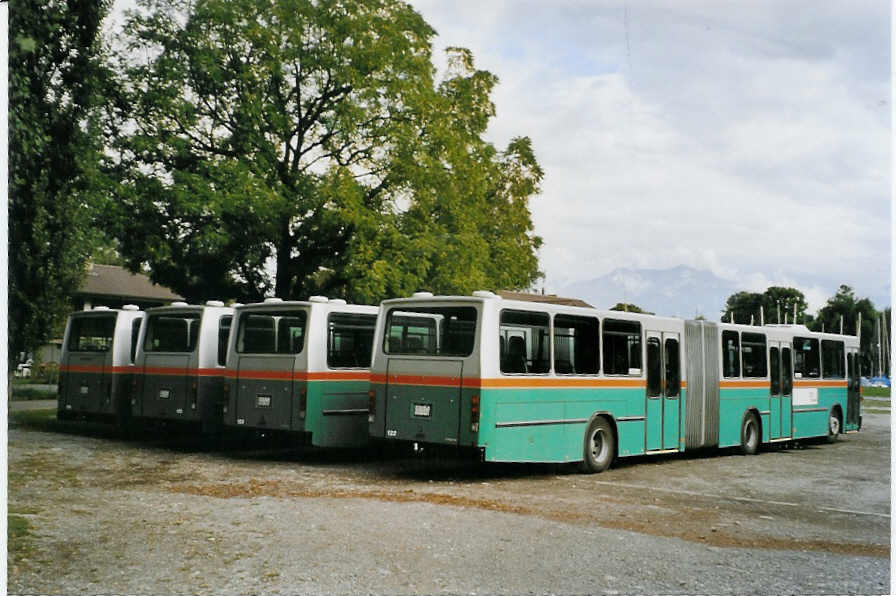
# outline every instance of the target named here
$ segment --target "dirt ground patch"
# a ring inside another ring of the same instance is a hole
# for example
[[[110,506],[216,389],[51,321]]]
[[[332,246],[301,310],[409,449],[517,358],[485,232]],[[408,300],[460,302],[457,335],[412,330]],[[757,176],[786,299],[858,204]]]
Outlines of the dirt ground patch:
[[[417,458],[394,452],[379,456],[367,451],[327,451],[257,442],[213,448],[189,438],[146,435],[125,442],[102,427],[46,424],[11,426],[9,438],[9,499],[11,511],[27,522],[26,548],[11,542],[9,587],[12,592],[79,593],[253,593],[566,592],[880,592],[889,590],[889,419],[882,417],[834,445],[806,444],[794,449],[768,449],[756,458],[721,452],[624,460],[602,475],[578,475],[565,466],[478,465],[461,456]],[[759,583],[737,571],[758,566],[763,572]]]

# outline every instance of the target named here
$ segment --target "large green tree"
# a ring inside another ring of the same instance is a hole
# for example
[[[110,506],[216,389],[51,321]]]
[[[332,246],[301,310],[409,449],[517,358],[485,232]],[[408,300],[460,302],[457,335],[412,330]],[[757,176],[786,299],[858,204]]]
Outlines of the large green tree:
[[[148,265],[153,279],[194,300],[218,296],[256,299],[270,293],[293,298],[321,292],[367,303],[423,287],[442,292],[484,288],[525,288],[539,275],[535,253],[541,241],[533,235],[527,199],[537,192],[542,175],[527,137],[515,139],[501,150],[482,139],[494,109],[489,97],[497,78],[474,67],[468,50],[449,49],[451,66],[442,81],[436,81],[431,52],[432,28],[406,3],[390,0],[154,0],[128,19],[128,44],[120,59],[121,94],[113,105],[110,170],[123,182],[110,203],[108,225],[132,269]]]
[[[80,285],[96,238],[91,214],[101,187],[97,167],[101,146],[96,109],[101,105],[105,80],[98,32],[109,2],[94,0],[12,0],[9,12],[9,331],[10,367],[19,353],[36,349],[57,328],[70,308],[71,295]]]
[[[871,374],[876,371],[877,353],[875,330],[875,322],[880,315],[869,298],[858,299],[855,295],[854,291],[849,285],[841,285],[835,295],[828,299],[826,305],[820,309],[816,318],[811,327],[815,331],[825,330],[830,333],[839,333],[841,317],[843,318],[843,333],[852,335],[856,333],[858,319],[860,314],[862,319],[861,330],[860,357],[862,374]]]
[[[726,302],[724,320],[728,322],[730,316],[734,322],[743,324],[750,323],[751,318],[755,324],[759,324],[764,312],[764,322],[769,323],[782,323],[786,320],[790,323],[794,323],[794,307],[796,307],[797,323],[809,323],[813,318],[807,313],[808,304],[803,293],[799,290],[794,288],[777,286],[771,286],[762,293],[758,293],[742,291],[729,296]]]

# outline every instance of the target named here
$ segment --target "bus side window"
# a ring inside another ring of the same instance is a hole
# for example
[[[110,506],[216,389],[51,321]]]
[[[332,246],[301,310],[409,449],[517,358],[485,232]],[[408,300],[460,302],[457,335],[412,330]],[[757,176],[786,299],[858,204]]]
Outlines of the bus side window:
[[[222,366],[226,365],[227,348],[232,320],[233,316],[229,315],[221,316],[219,323],[218,338],[218,351],[217,360],[219,365]]]
[[[796,378],[818,378],[820,375],[820,366],[819,343],[817,338],[811,338],[793,337],[794,361],[794,374]]]
[[[597,374],[599,370],[599,322],[597,318],[565,315],[555,315],[554,320],[554,369],[557,374]]]
[[[844,361],[845,346],[843,341],[827,340],[822,340],[821,344],[822,364],[822,368],[823,378],[841,379],[845,378]]]
[[[726,330],[722,332],[722,350],[723,376],[729,378],[740,377],[739,334],[735,331]]]
[[[741,347],[743,367],[743,377],[765,378],[767,374],[766,357],[766,337],[764,334],[743,332],[741,339]]]
[[[611,375],[641,375],[641,322],[627,320],[605,319],[602,336],[603,344],[603,360],[605,373]]]
[[[137,348],[137,343],[139,334],[140,326],[142,322],[142,318],[137,318],[132,321],[131,338],[130,361],[133,364],[135,361],[136,352]]]
[[[549,330],[550,324],[548,313],[525,311],[502,310],[500,316],[499,337],[507,337],[507,352],[506,357],[501,363],[501,371],[505,373],[529,373],[536,374],[549,372],[551,367]]]

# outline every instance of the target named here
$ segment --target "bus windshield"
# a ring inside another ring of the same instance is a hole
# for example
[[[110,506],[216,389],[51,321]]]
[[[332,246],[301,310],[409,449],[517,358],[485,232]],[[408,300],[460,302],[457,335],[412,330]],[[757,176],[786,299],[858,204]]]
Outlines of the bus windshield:
[[[469,356],[473,350],[477,313],[475,307],[431,307],[409,308],[397,307],[389,310],[386,321],[384,344],[384,350],[387,354],[400,355],[421,355],[458,357]]]

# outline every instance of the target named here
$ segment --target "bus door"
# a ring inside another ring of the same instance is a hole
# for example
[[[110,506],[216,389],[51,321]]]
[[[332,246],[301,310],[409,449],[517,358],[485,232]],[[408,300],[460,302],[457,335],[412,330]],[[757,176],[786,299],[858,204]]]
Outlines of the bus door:
[[[770,395],[769,411],[770,415],[769,434],[769,440],[784,439],[792,437],[792,393],[793,383],[791,346],[787,343],[773,341],[768,343],[769,359]]]
[[[386,405],[386,437],[415,441],[456,444],[459,438],[462,376],[462,361],[441,359],[413,359],[389,358],[387,366]]]
[[[69,350],[69,373],[64,386],[67,402],[71,410],[83,412],[99,412],[109,396],[115,321],[115,315],[73,317]]]
[[[108,390],[108,368],[111,364],[112,350],[107,352],[74,354],[70,359],[72,373],[70,373],[66,389],[68,394],[68,403],[73,405],[74,411],[87,412],[99,412],[107,396]]]
[[[848,379],[847,392],[847,408],[845,424],[857,427],[860,423],[860,402],[861,398],[860,391],[860,385],[858,353],[857,348],[847,348],[847,375]]]
[[[681,368],[680,363],[679,334],[647,331],[647,377],[645,422],[646,426],[646,451],[667,450],[679,450],[679,441]]]
[[[769,342],[768,348],[770,386],[770,395],[769,410],[770,414],[769,437],[771,440],[782,438],[783,429],[782,418],[783,414],[782,401],[782,385],[781,346],[783,345],[779,342]]]

